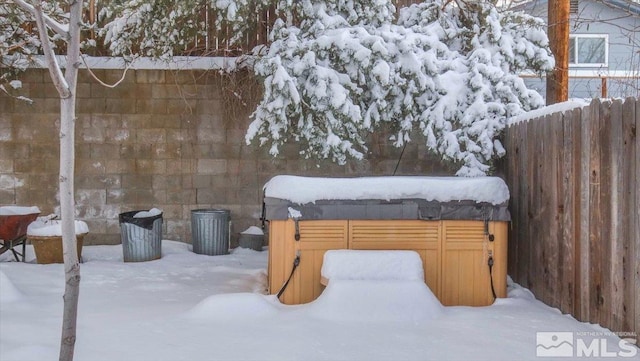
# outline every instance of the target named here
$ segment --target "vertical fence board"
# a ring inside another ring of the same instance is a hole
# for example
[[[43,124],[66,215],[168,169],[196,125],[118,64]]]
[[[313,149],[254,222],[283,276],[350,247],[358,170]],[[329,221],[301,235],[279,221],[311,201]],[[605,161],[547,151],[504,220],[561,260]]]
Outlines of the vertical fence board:
[[[546,280],[549,304],[555,307],[560,307],[560,300],[559,296],[561,284],[559,277],[559,244],[562,238],[559,236],[558,193],[559,184],[558,179],[560,160],[559,154],[561,141],[563,116],[563,113],[555,113],[550,118],[551,123],[546,125],[545,136],[549,141],[544,154],[547,155],[545,163],[545,170],[543,174],[546,210],[541,218],[544,229],[546,230],[547,240],[545,247],[545,255],[544,259]]]
[[[541,269],[544,268],[542,251],[545,240],[542,234],[541,230],[540,218],[542,205],[541,182],[544,157],[542,157],[546,141],[542,133],[544,121],[538,121],[534,122],[535,138],[540,140],[534,143],[534,167],[532,177],[532,182],[530,185],[533,195],[529,211],[533,216],[529,230],[529,236],[538,241],[532,243],[533,250],[529,266],[531,271],[530,276],[530,280],[533,284],[533,290],[539,295],[542,300],[546,301],[547,297],[543,281],[545,276]]]
[[[587,321],[590,317],[590,303],[591,295],[589,284],[589,277],[591,273],[590,266],[589,227],[590,191],[590,159],[591,147],[590,136],[592,125],[590,121],[594,104],[592,104],[588,107],[583,109],[581,116],[582,129],[581,134],[581,146],[580,191],[580,207],[583,211],[580,218],[579,258],[575,260],[579,265],[579,277],[577,286],[579,291],[579,296],[577,300],[579,303],[579,311],[576,317],[582,321]]]
[[[519,128],[518,139],[521,145],[520,149],[522,158],[528,160],[523,162],[518,162],[517,167],[518,172],[517,176],[520,180],[520,186],[517,192],[520,196],[519,207],[519,228],[516,229],[517,238],[519,245],[518,250],[519,252],[517,268],[518,280],[523,286],[529,287],[528,270],[531,238],[527,237],[527,233],[529,221],[528,211],[529,197],[529,189],[528,185],[530,181],[527,171],[530,165],[530,155],[529,124],[525,124],[521,123]]]
[[[636,102],[630,98],[624,102],[622,109],[622,145],[623,143],[622,155],[624,158],[621,168],[623,173],[621,181],[622,196],[622,210],[620,215],[622,220],[621,231],[622,248],[623,282],[624,293],[623,300],[623,323],[620,329],[626,331],[632,330],[634,326],[633,322],[637,312],[634,297],[637,292],[634,280],[634,266],[637,262],[634,252],[638,240],[633,238],[636,237],[634,220],[638,217],[635,194],[638,186],[638,179],[634,179],[635,175],[635,162],[637,155],[634,142],[635,114],[635,110]],[[640,331],[636,327],[636,332]]]
[[[574,156],[576,140],[574,134],[576,115],[576,111],[567,111],[565,114],[559,138],[559,142],[558,146],[560,151],[559,158],[561,170],[558,173],[559,202],[560,204],[559,214],[560,218],[557,222],[562,225],[559,231],[558,237],[560,241],[559,250],[560,288],[559,294],[560,302],[560,309],[564,311],[574,312],[574,283],[575,275],[574,258],[575,246],[574,242],[576,229],[574,228],[575,206],[574,190],[575,170]]]
[[[590,146],[589,164],[590,168],[589,185],[589,192],[590,196],[589,207],[589,226],[590,270],[589,287],[592,292],[589,302],[589,313],[593,320],[600,320],[600,307],[603,302],[602,297],[602,270],[601,253],[603,252],[601,239],[602,221],[602,203],[600,183],[601,179],[601,148],[600,137],[603,126],[600,116],[600,112],[601,102],[597,99],[592,102],[591,109],[591,127],[589,136]]]
[[[507,169],[505,170],[507,182],[511,185],[511,193],[516,192],[519,187],[518,170],[516,161],[520,155],[520,149],[518,141],[519,136],[519,132],[522,127],[516,126],[512,126],[507,129],[505,136],[505,149],[512,149],[515,155],[515,157],[506,157]],[[516,239],[516,234],[513,229],[518,229],[519,221],[519,217],[520,197],[510,197],[509,201],[509,205],[511,212],[512,220],[508,232],[509,236],[508,257],[507,265],[509,274],[516,278],[518,277],[516,264],[518,263],[518,247],[519,243]]]
[[[580,209],[584,212],[580,218],[580,228],[579,251],[580,255],[579,268],[579,277],[576,283],[576,287],[578,287],[579,296],[576,300],[579,311],[576,316],[580,321],[586,321],[590,319],[589,310],[589,302],[591,299],[591,291],[589,287],[589,278],[591,270],[589,264],[590,259],[589,244],[589,211],[590,195],[589,191],[590,169],[591,145],[590,136],[593,125],[590,121],[592,112],[593,104],[582,110],[581,119],[582,128],[580,134],[580,147],[582,151],[580,155]]]
[[[623,305],[623,265],[624,223],[623,216],[624,212],[623,205],[623,191],[626,184],[623,173],[625,168],[629,168],[628,157],[624,156],[622,105],[621,100],[614,100],[611,105],[610,118],[609,122],[610,136],[608,140],[610,172],[609,182],[610,186],[610,227],[604,227],[610,230],[610,253],[603,256],[609,258],[609,312],[610,317],[609,322],[610,327],[614,329],[622,329],[624,316]]]
[[[640,129],[640,100],[636,97],[635,104],[635,125],[633,133],[635,140],[635,152],[634,167],[635,173],[633,191],[635,194],[635,203],[630,213],[635,217],[635,226],[632,234],[635,235],[633,242],[633,248],[630,253],[632,256],[632,268],[634,275],[634,281],[635,285],[631,288],[630,292],[634,292],[633,296],[635,304],[634,321],[634,327],[632,331],[636,331],[636,340],[640,343],[640,217],[637,212],[640,207],[640,139],[638,132]]]
[[[534,222],[534,215],[532,209],[534,205],[535,191],[533,187],[535,183],[534,174],[536,170],[536,143],[534,142],[536,131],[535,123],[531,122],[527,129],[527,140],[526,138],[528,160],[524,174],[526,181],[525,194],[526,204],[525,202],[526,221],[525,221],[523,238],[530,241],[525,243],[526,251],[524,255],[526,258],[526,264],[524,270],[526,274],[527,287],[531,290],[535,288],[532,269],[536,268],[533,259],[534,247],[539,240],[531,235],[531,229]]]
[[[611,234],[612,216],[611,211],[613,184],[612,179],[611,150],[612,145],[611,142],[612,124],[611,115],[611,103],[608,101],[600,104],[600,114],[599,121],[600,129],[598,142],[600,146],[599,162],[600,166],[600,182],[599,186],[600,206],[600,226],[593,230],[601,235],[597,241],[600,251],[598,255],[600,264],[600,294],[597,300],[597,307],[599,314],[598,323],[603,324],[610,324],[611,320],[611,296],[612,292],[611,277],[611,260],[612,239]]]

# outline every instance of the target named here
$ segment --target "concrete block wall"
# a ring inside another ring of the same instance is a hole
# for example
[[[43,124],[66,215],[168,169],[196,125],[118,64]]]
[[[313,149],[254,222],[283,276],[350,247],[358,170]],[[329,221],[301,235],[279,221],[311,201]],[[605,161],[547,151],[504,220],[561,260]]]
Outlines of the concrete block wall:
[[[248,74],[239,74],[244,80],[207,71],[130,70],[122,83],[114,89],[103,87],[82,70],[79,78],[76,135],[76,168],[75,191],[78,218],[89,224],[90,233],[84,240],[89,244],[116,244],[120,242],[118,214],[127,211],[157,207],[164,211],[164,238],[191,243],[190,226],[190,210],[202,208],[222,208],[231,210],[233,244],[241,231],[252,225],[260,225],[262,185],[278,173],[312,176],[365,176],[393,174],[402,150],[392,146],[386,134],[373,135],[368,160],[339,165],[300,158],[296,144],[289,145],[277,159],[267,154],[267,150],[254,145],[247,146],[243,140],[250,116],[258,100],[260,84]],[[45,69],[33,69],[22,75],[23,95],[32,99],[32,104],[0,94],[0,205],[37,205],[45,214],[58,213],[58,152],[59,99]],[[427,175],[451,175],[453,171],[427,152],[423,142],[417,137],[404,151],[396,174]],[[117,81],[122,73],[116,70],[95,70],[96,75],[108,83]],[[247,95],[240,101],[233,93]]]

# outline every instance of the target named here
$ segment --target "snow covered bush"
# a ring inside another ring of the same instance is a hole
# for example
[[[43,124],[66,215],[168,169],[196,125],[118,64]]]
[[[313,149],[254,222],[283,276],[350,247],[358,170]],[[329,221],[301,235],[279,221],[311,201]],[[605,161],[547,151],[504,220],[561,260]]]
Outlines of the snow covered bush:
[[[552,69],[553,63],[542,21],[521,13],[500,12],[489,2],[433,1],[402,8],[396,21],[394,8],[389,1],[352,1],[331,0],[322,2],[305,1],[287,4],[289,12],[298,15],[299,26],[287,25],[281,20],[277,21],[271,34],[272,43],[267,54],[256,62],[255,71],[264,81],[264,97],[255,112],[246,136],[247,142],[257,138],[261,144],[269,146],[271,154],[277,155],[281,146],[290,140],[302,144],[301,154],[307,157],[327,158],[344,165],[348,157],[362,159],[367,150],[365,137],[383,123],[389,123],[396,133],[395,145],[400,147],[410,140],[409,134],[416,130],[424,134],[429,149],[460,165],[457,175],[477,176],[487,174],[492,160],[505,154],[498,138],[508,118],[544,105],[542,96],[527,88],[517,74],[521,70],[532,69],[542,72]]]

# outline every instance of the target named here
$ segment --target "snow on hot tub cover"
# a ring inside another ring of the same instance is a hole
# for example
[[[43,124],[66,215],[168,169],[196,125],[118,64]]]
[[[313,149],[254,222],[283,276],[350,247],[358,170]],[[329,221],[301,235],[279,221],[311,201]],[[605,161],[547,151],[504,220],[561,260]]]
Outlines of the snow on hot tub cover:
[[[503,180],[497,177],[480,177],[476,178],[411,176],[335,178],[307,177],[280,175],[272,178],[264,185],[265,203],[265,218],[270,220],[290,218],[290,209],[302,219],[430,219],[511,220],[507,207],[509,196],[508,188]]]

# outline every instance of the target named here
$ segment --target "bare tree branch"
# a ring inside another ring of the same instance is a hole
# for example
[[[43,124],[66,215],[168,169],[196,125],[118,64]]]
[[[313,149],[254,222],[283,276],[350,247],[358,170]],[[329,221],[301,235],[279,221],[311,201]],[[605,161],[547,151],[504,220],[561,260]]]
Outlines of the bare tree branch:
[[[62,99],[70,98],[71,94],[68,84],[63,74],[55,57],[55,54],[49,40],[47,28],[41,6],[39,4],[32,7],[34,11],[33,15],[36,21],[44,55],[47,61],[47,66],[54,85]]]
[[[107,84],[97,77],[85,60],[84,56],[81,56],[82,61],[92,78],[98,82],[100,84],[108,88],[114,88],[116,87],[125,79],[127,71],[129,70],[133,63],[134,62],[130,62],[125,68],[121,77],[118,81],[113,84]]]

